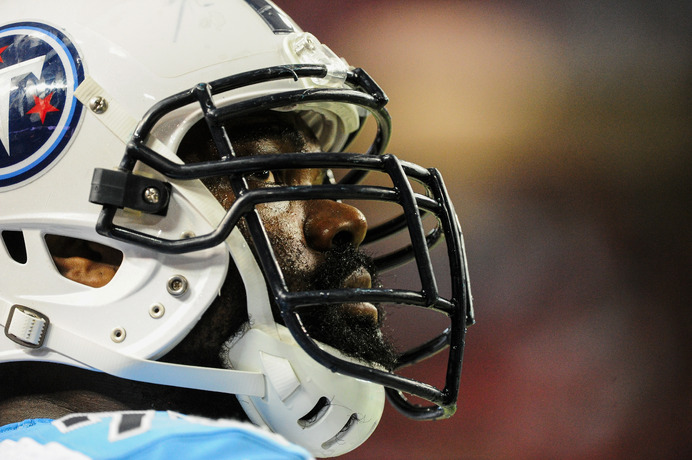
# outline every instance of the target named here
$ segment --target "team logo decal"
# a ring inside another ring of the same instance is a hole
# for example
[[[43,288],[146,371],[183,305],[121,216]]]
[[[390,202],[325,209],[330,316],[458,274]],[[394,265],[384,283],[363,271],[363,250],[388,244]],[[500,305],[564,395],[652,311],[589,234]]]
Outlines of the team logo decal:
[[[58,160],[72,137],[81,118],[82,107],[74,96],[74,91],[84,78],[82,61],[71,41],[57,29],[41,23],[17,23],[0,26],[0,191],[16,187],[38,177]]]

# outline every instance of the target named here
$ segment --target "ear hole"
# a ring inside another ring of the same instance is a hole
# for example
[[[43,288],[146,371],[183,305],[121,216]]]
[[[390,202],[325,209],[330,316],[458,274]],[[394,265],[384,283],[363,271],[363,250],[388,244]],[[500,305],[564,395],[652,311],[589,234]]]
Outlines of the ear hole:
[[[26,264],[27,260],[27,252],[24,237],[22,231],[8,231],[1,231],[2,240],[11,258],[15,261],[21,264]]]
[[[95,242],[76,238],[57,235],[46,235],[45,239],[48,250],[58,271],[65,277],[78,283],[93,287],[102,287],[110,282],[121,265],[123,258],[122,252],[114,248]]]
[[[303,428],[307,428],[313,425],[319,421],[325,414],[331,402],[325,397],[321,397],[313,408],[306,414],[298,420],[298,424]]]

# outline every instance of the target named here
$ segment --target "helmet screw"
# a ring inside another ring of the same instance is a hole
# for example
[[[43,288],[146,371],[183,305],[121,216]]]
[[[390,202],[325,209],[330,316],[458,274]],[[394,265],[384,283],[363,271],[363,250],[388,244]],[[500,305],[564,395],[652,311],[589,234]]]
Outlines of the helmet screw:
[[[96,96],[89,101],[89,107],[93,112],[97,114],[101,114],[105,112],[108,108],[108,103],[105,98],[100,96]]]
[[[119,343],[124,341],[126,337],[126,332],[124,328],[120,327],[115,327],[111,332],[110,336],[112,341],[116,343]]]
[[[159,190],[155,187],[147,187],[144,191],[143,196],[145,201],[151,204],[155,204],[159,202],[160,198],[160,194]]]
[[[314,52],[316,49],[316,45],[310,36],[304,36],[296,40],[294,47],[294,52],[299,55],[306,51],[310,52]]]
[[[157,319],[161,318],[165,313],[165,309],[163,305],[162,305],[158,303],[153,305],[149,308],[149,313],[152,318]]]
[[[311,38],[308,37],[306,41],[306,48],[311,51],[314,51],[316,48],[316,46],[314,42]]]
[[[191,231],[185,231],[181,233],[180,237],[183,239],[189,239],[195,237],[195,233]]]
[[[174,296],[178,297],[182,295],[187,291],[188,287],[188,281],[184,276],[180,275],[175,275],[169,279],[167,285],[167,289],[168,293]]]

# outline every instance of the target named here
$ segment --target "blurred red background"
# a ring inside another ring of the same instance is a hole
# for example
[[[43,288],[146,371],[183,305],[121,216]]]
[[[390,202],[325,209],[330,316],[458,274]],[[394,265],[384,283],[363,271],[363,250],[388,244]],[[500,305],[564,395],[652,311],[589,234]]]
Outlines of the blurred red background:
[[[450,421],[411,422],[388,406],[379,428],[365,445],[343,458],[376,459],[692,458],[692,409],[690,288],[692,267],[690,189],[692,170],[692,10],[687,2],[607,1],[503,2],[353,0],[276,0],[290,16],[352,64],[366,69],[388,93],[395,132],[389,151],[404,159],[441,169],[464,228],[478,323],[469,330],[458,412]]]

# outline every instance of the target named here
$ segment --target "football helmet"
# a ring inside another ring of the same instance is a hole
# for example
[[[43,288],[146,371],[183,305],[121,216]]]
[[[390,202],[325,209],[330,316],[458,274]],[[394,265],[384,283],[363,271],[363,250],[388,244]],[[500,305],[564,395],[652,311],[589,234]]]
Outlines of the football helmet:
[[[466,328],[474,322],[463,242],[458,220],[439,172],[402,161],[384,152],[391,134],[386,95],[362,69],[351,67],[267,0],[146,1],[126,0],[35,0],[29,9],[21,2],[3,1],[0,28],[0,281],[0,361],[44,361],[76,366],[133,380],[235,394],[251,420],[309,449],[316,456],[336,456],[357,447],[371,434],[381,417],[385,396],[405,415],[419,419],[448,418],[456,408]],[[370,227],[361,246],[373,253],[375,264],[384,274],[375,286],[291,292],[257,209],[269,203],[318,199],[340,200],[370,210]],[[348,355],[311,337],[300,319],[303,308],[367,301],[387,306],[395,321],[383,329],[403,330],[397,369],[391,371]],[[156,361],[184,338],[217,297],[231,263],[242,275],[250,321],[224,348],[227,369],[197,367]],[[231,119],[269,111],[296,112],[315,135],[324,153],[294,153],[236,156],[223,125]],[[53,236],[75,238],[115,249],[122,255],[116,275],[103,287],[91,287],[69,280],[56,269],[47,241]],[[246,178],[253,173],[315,167],[330,172],[322,185],[249,189]],[[175,154],[187,131],[203,119],[220,155],[219,160],[186,164]],[[221,176],[230,179],[236,199],[226,211],[200,180]],[[432,383],[406,372],[432,356],[443,367],[441,380]],[[362,154],[348,153],[365,134],[371,137]],[[426,336],[417,333],[428,326],[440,328]],[[272,303],[281,311],[278,323],[272,311]],[[378,212],[380,203],[393,212]]]

